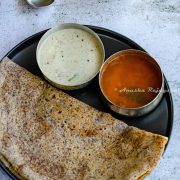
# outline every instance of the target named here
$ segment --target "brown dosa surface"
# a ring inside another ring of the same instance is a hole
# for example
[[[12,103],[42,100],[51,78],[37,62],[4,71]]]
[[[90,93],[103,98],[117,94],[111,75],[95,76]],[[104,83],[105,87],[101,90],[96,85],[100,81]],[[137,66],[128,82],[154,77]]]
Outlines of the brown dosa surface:
[[[30,179],[39,180],[43,179],[70,180],[93,179],[104,180],[108,179],[127,180],[132,180],[141,178],[147,173],[151,172],[153,168],[158,164],[168,138],[128,126],[124,123],[114,118],[109,114],[101,112],[75,99],[51,86],[46,82],[6,58],[0,65],[0,159],[13,173],[21,179]]]

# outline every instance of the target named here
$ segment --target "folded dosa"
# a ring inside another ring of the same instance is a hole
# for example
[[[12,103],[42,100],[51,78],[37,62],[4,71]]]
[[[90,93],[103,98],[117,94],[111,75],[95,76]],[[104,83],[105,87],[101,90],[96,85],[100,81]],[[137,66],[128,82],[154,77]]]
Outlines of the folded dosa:
[[[18,178],[23,179],[46,180],[54,179],[58,180],[62,179],[67,180],[95,179],[102,180],[110,179],[127,180],[141,179],[147,174],[149,174],[159,161],[167,141],[166,137],[141,130],[137,128],[129,126],[123,122],[114,118],[109,114],[101,112],[53,87],[38,77],[6,58],[0,64],[0,159]]]

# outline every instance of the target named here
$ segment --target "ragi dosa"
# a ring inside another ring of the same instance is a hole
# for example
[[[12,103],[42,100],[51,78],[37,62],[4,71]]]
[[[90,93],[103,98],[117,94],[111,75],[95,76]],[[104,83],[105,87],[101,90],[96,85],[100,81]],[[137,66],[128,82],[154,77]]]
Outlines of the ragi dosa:
[[[6,58],[0,64],[0,159],[19,179],[44,180],[82,180],[80,179],[90,180],[94,179],[101,180],[113,179],[122,180],[131,180],[140,179],[151,172],[159,161],[167,141],[166,137],[148,132],[129,126],[123,122],[114,118],[109,114],[101,112],[53,87],[38,77]]]

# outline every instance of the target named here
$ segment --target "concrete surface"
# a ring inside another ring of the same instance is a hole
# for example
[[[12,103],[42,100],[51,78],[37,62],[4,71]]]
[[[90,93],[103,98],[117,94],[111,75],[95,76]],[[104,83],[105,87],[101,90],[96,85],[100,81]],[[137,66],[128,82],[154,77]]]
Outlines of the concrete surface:
[[[27,37],[35,33],[58,24],[66,22],[72,22],[100,26],[114,30],[130,38],[139,44],[151,54],[160,64],[167,78],[173,93],[175,112],[173,131],[171,140],[166,152],[160,163],[146,180],[180,180],[180,0],[109,0],[56,0],[54,4],[51,7],[43,9],[33,9],[28,6],[24,0],[5,0],[0,2],[0,58],[2,57],[12,48],[18,43]],[[1,172],[0,173],[0,180],[9,180],[8,176]]]

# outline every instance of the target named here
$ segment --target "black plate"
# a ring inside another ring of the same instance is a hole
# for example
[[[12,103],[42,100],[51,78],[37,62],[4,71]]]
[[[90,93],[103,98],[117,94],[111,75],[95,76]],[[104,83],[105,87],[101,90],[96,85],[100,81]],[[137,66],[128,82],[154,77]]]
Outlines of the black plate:
[[[66,91],[67,93],[76,98],[102,111],[110,113],[115,117],[123,121],[129,125],[132,125],[151,132],[163,135],[170,137],[172,128],[173,120],[173,106],[172,99],[169,87],[165,77],[165,90],[168,90],[164,94],[163,98],[158,107],[147,115],[137,118],[129,118],[120,116],[115,114],[106,107],[102,102],[100,98],[99,87],[98,82],[98,78],[96,77],[91,84],[84,88],[80,90],[72,91]],[[36,49],[38,42],[42,36],[46,31],[46,30],[34,35],[28,38],[19,44],[8,53],[7,56],[19,65],[24,67],[32,73],[42,77],[41,73],[36,62]],[[106,29],[93,26],[88,26],[98,34],[103,42],[105,47],[106,58],[118,51],[126,49],[132,49],[145,50],[129,39],[119,34]],[[12,177],[10,178],[16,179],[16,177],[0,162],[1,167]]]

